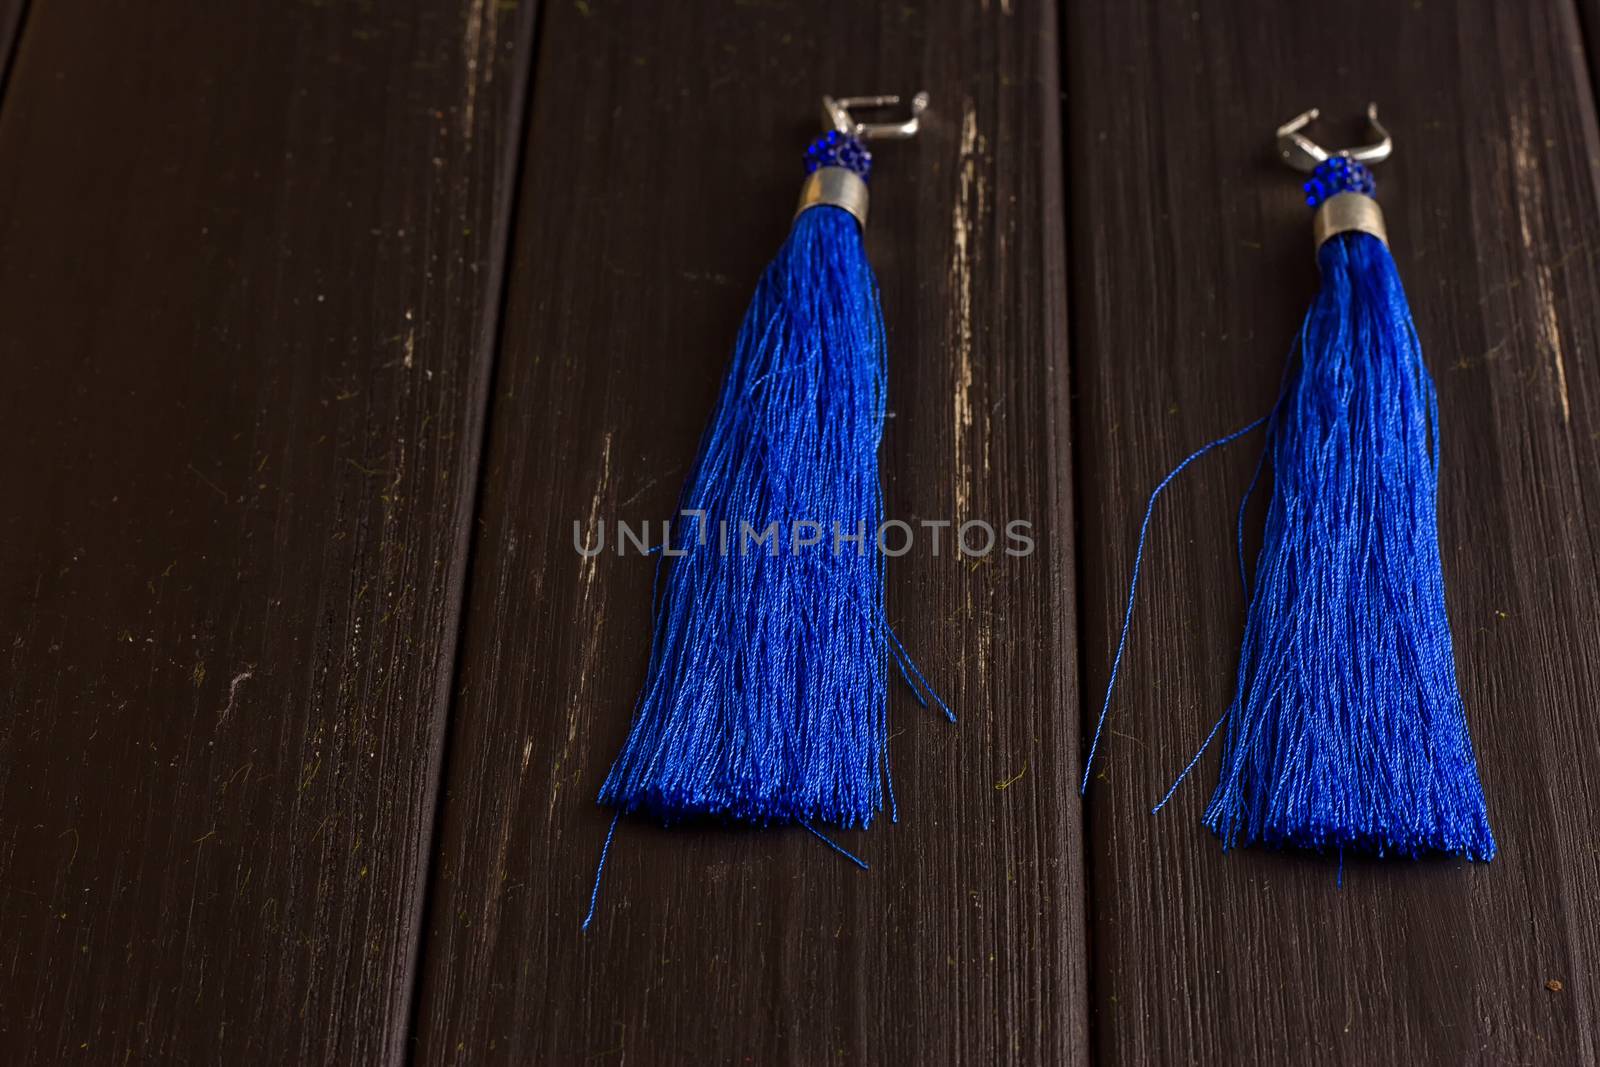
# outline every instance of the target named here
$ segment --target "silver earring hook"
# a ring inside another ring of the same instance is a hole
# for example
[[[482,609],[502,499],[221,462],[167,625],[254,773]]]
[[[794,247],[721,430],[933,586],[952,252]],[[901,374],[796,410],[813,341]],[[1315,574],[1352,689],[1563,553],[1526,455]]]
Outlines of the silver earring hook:
[[[1376,102],[1367,107],[1367,118],[1372,135],[1380,139],[1366,145],[1343,149],[1327,150],[1299,132],[1319,117],[1319,109],[1311,108],[1280,126],[1276,134],[1278,152],[1284,162],[1297,170],[1309,173],[1332,156],[1340,156],[1366,164],[1382,162],[1393,153],[1392,137],[1379,120]]]
[[[825,123],[842,134],[865,141],[909,138],[915,136],[919,129],[921,115],[929,105],[929,94],[923,91],[915,94],[910,101],[911,118],[897,123],[866,123],[856,120],[851,113],[851,108],[880,108],[898,105],[901,98],[897,95],[885,95],[836,98],[824,95],[822,102]]]

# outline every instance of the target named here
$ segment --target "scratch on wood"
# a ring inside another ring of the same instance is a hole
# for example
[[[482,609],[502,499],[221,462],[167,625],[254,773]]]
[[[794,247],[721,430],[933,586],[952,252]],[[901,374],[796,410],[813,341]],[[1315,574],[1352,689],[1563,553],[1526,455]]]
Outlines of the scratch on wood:
[[[232,786],[243,776],[243,784],[248,785],[253,767],[253,760],[243,764],[235,770],[223,784],[220,791],[220,795],[225,795]]]
[[[975,103],[970,97],[964,99],[958,162],[958,189],[952,212],[952,259],[949,278],[954,320],[956,379],[953,401],[954,477],[954,519],[958,526],[967,517],[974,480],[974,458],[970,439],[974,424],[972,296],[975,249],[986,211],[987,183],[979,162],[986,151],[986,140],[978,128]],[[976,619],[979,650],[975,657],[979,690],[986,688],[992,629],[988,614],[975,611],[972,582],[964,583],[964,615]],[[987,415],[985,411],[981,462],[986,475],[989,469]]]
[[[466,78],[465,98],[462,110],[462,136],[469,146],[473,137],[476,98],[479,86],[479,56],[483,54],[493,56],[497,43],[499,5],[481,0],[472,0],[466,16],[466,24],[463,36],[463,47]],[[493,62],[484,67],[483,86],[488,87],[493,79]]]
[[[957,519],[964,515],[969,502],[971,475],[967,440],[973,421],[971,394],[973,381],[972,350],[972,249],[975,225],[981,216],[984,191],[983,180],[978,174],[977,159],[984,142],[978,131],[974,101],[969,97],[964,100],[958,164],[959,187],[952,211],[952,257],[950,272],[955,341],[956,378],[953,402],[954,429],[955,509]]]
[[[579,661],[578,674],[572,698],[568,705],[568,727],[564,743],[551,768],[552,785],[547,813],[547,828],[553,824],[563,777],[563,768],[570,755],[576,740],[579,713],[597,655],[604,616],[604,604],[591,606],[600,553],[581,559],[580,566],[581,602],[589,621],[589,629]],[[602,439],[601,471],[591,503],[588,528],[594,530],[600,521],[600,507],[609,490],[613,433],[607,430]],[[525,769],[527,756],[525,751],[524,764]]]
[[[619,510],[628,507],[641,497],[644,493],[655,486],[659,482],[659,477],[651,477],[637,490],[617,506]]]
[[[1510,117],[1517,208],[1521,239],[1525,250],[1536,258],[1539,254],[1535,241],[1534,225],[1542,207],[1538,157],[1533,150],[1531,128],[1525,112],[1519,111]],[[1548,263],[1539,261],[1533,275],[1533,290],[1539,313],[1539,332],[1545,348],[1549,351],[1564,423],[1570,424],[1570,405],[1561,331],[1554,301],[1551,269]]]
[[[600,518],[600,507],[609,484],[612,437],[611,431],[607,431],[603,437],[602,448],[602,468],[591,503],[587,528],[590,532],[598,529]],[[582,589],[583,604],[587,605],[591,595],[597,570],[597,561],[601,553],[580,557],[580,582]]]
[[[58,835],[58,839],[65,837],[69,834],[73,837],[73,850],[71,855],[68,860],[66,867],[70,870],[78,854],[81,842],[81,838],[79,832],[76,828],[69,828]]]
[[[188,470],[196,476],[203,484],[209,488],[219,496],[224,504],[228,504],[229,500],[227,493],[192,464],[192,463],[187,465]]]
[[[224,723],[236,705],[237,692],[242,684],[253,677],[253,669],[248,668],[235,675],[230,684],[227,705],[218,713],[218,724]]]

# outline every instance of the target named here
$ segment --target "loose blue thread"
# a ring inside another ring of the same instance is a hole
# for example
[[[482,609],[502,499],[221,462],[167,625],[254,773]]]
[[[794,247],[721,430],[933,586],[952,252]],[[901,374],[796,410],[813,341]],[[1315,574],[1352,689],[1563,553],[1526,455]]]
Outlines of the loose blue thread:
[[[863,870],[871,869],[866,862],[817,830],[808,823],[801,823],[803,827],[832,850],[845,858]]]
[[[1261,426],[1268,420],[1263,417],[1222,437],[1207,443],[1192,453],[1167,474],[1150,495],[1140,528],[1121,630],[1109,677],[1105,696],[1086,760],[1084,773],[1080,786],[1080,795],[1086,795],[1094,762],[1109,713],[1111,700],[1128,639],[1148,531],[1157,499],[1166,488],[1196,459],[1249,433]]]
[[[602,878],[610,847],[619,822],[621,813],[619,812],[613,817],[602,847],[597,867],[587,913],[581,924],[581,930],[587,931],[595,916]]]

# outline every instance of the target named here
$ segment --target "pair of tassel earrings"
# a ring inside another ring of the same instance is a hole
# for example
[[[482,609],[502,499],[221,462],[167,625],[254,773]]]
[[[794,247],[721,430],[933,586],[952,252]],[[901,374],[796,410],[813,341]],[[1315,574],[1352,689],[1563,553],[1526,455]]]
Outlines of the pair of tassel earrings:
[[[887,751],[887,692],[891,661],[919,700],[951,715],[897,640],[885,617],[878,453],[885,413],[886,341],[875,279],[864,251],[872,141],[914,137],[929,99],[919,92],[902,123],[861,123],[851,109],[898,106],[897,97],[823,98],[826,131],[807,148],[803,191],[790,235],[759,281],[658,566],[650,659],[628,736],[600,791],[599,803],[614,809],[584,927],[593,920],[606,856],[621,816],[638,814],[667,824],[706,818],[758,825],[799,824],[859,864],[816,827],[865,828],[886,804],[896,817]],[[1277,404],[1267,417],[1192,454],[1155,490],[1144,518],[1122,634],[1083,776],[1086,790],[1128,634],[1144,541],[1157,495],[1196,457],[1263,425],[1273,487],[1250,597],[1234,698],[1200,751],[1222,736],[1222,777],[1203,818],[1227,848],[1250,843],[1416,856],[1435,851],[1488,860],[1495,851],[1456,680],[1437,541],[1438,406],[1388,244],[1370,170],[1392,147],[1372,108],[1368,117],[1380,141],[1330,154],[1301,133],[1317,112],[1311,110],[1278,130],[1284,160],[1313,175],[1307,185],[1323,282],[1303,325]],[[802,522],[828,536],[784,540]]]

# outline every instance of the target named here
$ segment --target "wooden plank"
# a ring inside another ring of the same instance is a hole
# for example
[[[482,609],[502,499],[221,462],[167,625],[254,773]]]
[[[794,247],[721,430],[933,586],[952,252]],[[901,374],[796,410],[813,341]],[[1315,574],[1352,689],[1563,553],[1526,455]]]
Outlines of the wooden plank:
[[[0,404],[5,684],[0,696],[0,1035],[9,1063],[378,1063],[402,1054],[438,770],[532,23],[531,5],[439,0],[387,15],[368,5],[38,3],[32,9],[0,119],[0,335],[9,379]]]
[[[1050,4],[929,5],[627,5],[595,1],[547,9],[536,78],[529,158],[491,430],[418,1023],[421,1062],[1080,1063],[1085,1055],[1078,806],[1073,796],[1075,676],[1056,38]],[[657,521],[669,517],[758,272],[783,239],[822,92],[912,91],[930,89],[935,108],[925,135],[879,152],[869,246],[881,283],[891,345],[891,420],[883,452],[888,514],[906,519],[1023,517],[1036,523],[1040,552],[981,565],[919,551],[889,565],[890,616],[963,719],[954,729],[895,688],[890,731],[902,822],[840,837],[874,864],[869,874],[849,866],[801,831],[662,830],[626,822],[616,838],[594,929],[579,935],[608,815],[593,800],[624,735],[647,657],[652,562],[635,555],[581,560],[572,546],[573,521]]]
[[[1307,216],[1293,175],[1270,158],[1271,128],[1312,103],[1353,117],[1370,97],[1382,103],[1398,149],[1378,175],[1393,242],[1440,393],[1444,440],[1441,536],[1458,667],[1502,854],[1491,864],[1347,861],[1340,890],[1333,861],[1249,850],[1225,856],[1197,821],[1216,773],[1214,754],[1161,817],[1146,814],[1229,699],[1243,606],[1231,560],[1232,513],[1255,458],[1247,447],[1198,467],[1163,505],[1153,532],[1129,656],[1090,804],[1093,1027],[1098,1058],[1110,1063],[1595,1063],[1599,1017],[1600,783],[1589,770],[1600,747],[1600,589],[1593,501],[1600,497],[1600,322],[1593,296],[1600,284],[1594,100],[1571,11],[1564,3],[1399,5],[1358,0],[1331,14],[1319,8],[1203,1],[1183,4],[1069,5],[1067,22],[1079,433],[1086,714],[1098,713],[1144,495],[1191,448],[1267,410],[1291,335],[1316,283]]]

